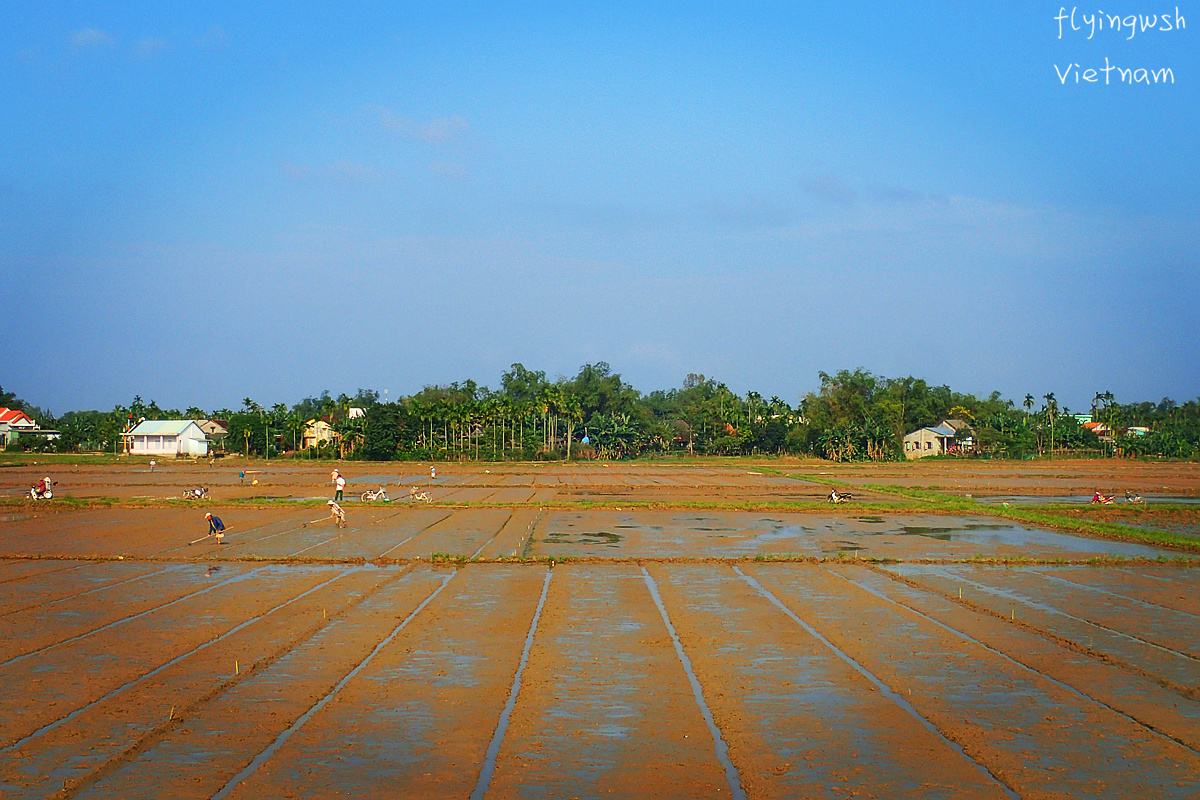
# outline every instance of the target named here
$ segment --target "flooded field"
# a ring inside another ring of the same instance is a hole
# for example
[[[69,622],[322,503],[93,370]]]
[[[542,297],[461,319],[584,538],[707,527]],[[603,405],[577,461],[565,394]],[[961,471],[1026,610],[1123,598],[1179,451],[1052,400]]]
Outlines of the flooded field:
[[[470,469],[365,469],[353,486],[386,485],[394,503],[347,502],[347,528],[333,527],[322,498],[333,496],[325,465],[260,472],[257,487],[214,468],[210,502],[83,507],[9,504],[0,520],[0,716],[0,796],[15,798],[433,797],[506,798],[578,797],[1193,798],[1200,795],[1200,561],[1189,551],[1046,528],[986,514],[944,513],[885,498],[871,507],[779,507],[780,497],[810,503],[829,490],[802,467],[773,474],[739,464],[698,466],[492,465]],[[75,497],[177,496],[208,467],[80,468],[62,487]],[[225,544],[187,543],[204,534],[204,512],[218,513],[230,528]],[[1079,510],[1132,527],[1153,510]],[[1186,497],[1197,467],[1180,464],[1177,474],[1155,473]],[[1187,525],[1192,512],[1182,508],[1154,521]],[[723,507],[744,497],[760,498],[765,510]],[[408,501],[410,485],[435,494],[431,503]],[[618,508],[632,496],[650,498],[654,507]]]

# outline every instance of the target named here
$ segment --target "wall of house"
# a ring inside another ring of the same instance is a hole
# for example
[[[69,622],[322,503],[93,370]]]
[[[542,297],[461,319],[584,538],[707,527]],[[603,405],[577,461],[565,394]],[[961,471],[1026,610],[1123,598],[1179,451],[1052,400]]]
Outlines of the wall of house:
[[[143,454],[150,455],[173,454],[178,453],[178,438],[173,435],[135,435],[130,437],[130,454]]]
[[[203,456],[207,454],[208,450],[207,440],[203,438],[193,438],[185,436],[180,443],[180,453],[192,456]]]
[[[944,437],[939,436],[931,431],[923,429],[904,436],[904,451],[906,459],[914,459],[943,454],[946,446]]]
[[[207,454],[207,440],[186,437],[182,438],[176,435],[153,435],[135,435],[130,437],[130,452],[134,455],[179,455],[202,456]]]

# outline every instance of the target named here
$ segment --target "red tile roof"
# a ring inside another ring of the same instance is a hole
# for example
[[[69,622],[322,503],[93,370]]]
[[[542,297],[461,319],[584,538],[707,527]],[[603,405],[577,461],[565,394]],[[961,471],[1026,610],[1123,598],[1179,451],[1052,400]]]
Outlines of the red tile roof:
[[[20,423],[23,419],[28,425],[33,425],[34,421],[23,411],[16,409],[0,408],[0,423],[4,423],[15,424]]]

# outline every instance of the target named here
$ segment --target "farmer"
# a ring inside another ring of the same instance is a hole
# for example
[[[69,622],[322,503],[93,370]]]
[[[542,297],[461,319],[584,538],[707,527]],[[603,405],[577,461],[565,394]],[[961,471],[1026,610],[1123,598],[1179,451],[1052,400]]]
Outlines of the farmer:
[[[337,527],[342,528],[346,527],[345,514],[344,509],[336,502],[332,500],[327,502],[331,509],[331,514],[330,519],[334,520]]]
[[[430,471],[430,476],[431,480],[436,478],[436,467],[432,465],[431,464]]]
[[[151,460],[149,463],[150,472],[153,472],[155,468],[156,464],[156,460]]]
[[[41,499],[47,497],[52,490],[54,483],[48,475],[39,481],[33,489],[31,494],[34,499]]]
[[[331,480],[331,484],[335,483],[340,473],[338,469],[334,468],[330,475]]]
[[[206,513],[205,517],[209,524],[209,536],[215,536],[218,544],[223,544],[223,539],[225,530],[225,526],[221,519],[211,513]]]
[[[346,483],[345,478],[338,473],[335,480],[336,489],[335,500],[339,502],[343,500],[343,495]]]

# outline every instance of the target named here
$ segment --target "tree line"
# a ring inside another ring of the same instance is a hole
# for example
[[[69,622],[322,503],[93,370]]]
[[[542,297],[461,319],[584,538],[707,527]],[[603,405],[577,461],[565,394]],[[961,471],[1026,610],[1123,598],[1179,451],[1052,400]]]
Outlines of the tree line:
[[[23,439],[13,445],[65,451],[118,451],[121,433],[140,419],[218,419],[227,424],[226,451],[269,457],[447,460],[619,459],[676,453],[702,455],[805,455],[840,461],[902,460],[904,434],[950,419],[961,419],[970,425],[958,433],[964,453],[1012,459],[1053,453],[1200,458],[1200,400],[1118,403],[1110,391],[1097,392],[1086,414],[1106,427],[1099,434],[1085,426],[1071,409],[1060,406],[1053,392],[1015,402],[995,392],[982,399],[912,377],[886,378],[861,369],[819,374],[820,386],[795,405],[751,391],[740,397],[719,380],[690,373],[680,388],[643,394],[624,381],[606,362],[584,365],[574,377],[550,381],[544,372],[514,364],[502,374],[499,388],[493,391],[470,380],[425,388],[418,393],[385,403],[373,389],[333,397],[327,390],[290,406],[280,403],[265,407],[247,396],[239,409],[163,409],[138,397],[109,411],[70,411],[56,418],[0,389],[0,406],[22,408],[43,426],[61,432],[56,440],[38,443]],[[331,425],[332,439],[302,450],[305,428],[315,419]]]

